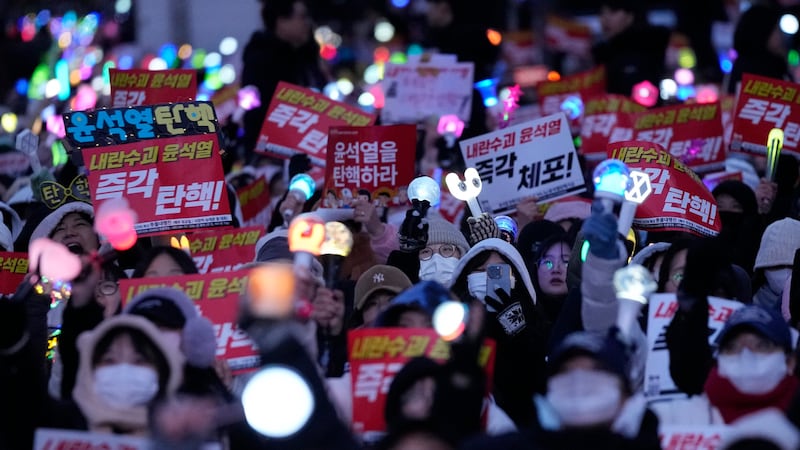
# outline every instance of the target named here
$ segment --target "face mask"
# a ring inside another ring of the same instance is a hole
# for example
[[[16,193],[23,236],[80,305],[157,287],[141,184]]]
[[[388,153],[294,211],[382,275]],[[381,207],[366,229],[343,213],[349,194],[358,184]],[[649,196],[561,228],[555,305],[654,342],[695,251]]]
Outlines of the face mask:
[[[430,259],[424,261],[420,261],[420,266],[419,279],[425,281],[436,281],[444,286],[448,286],[451,280],[453,272],[460,259],[453,257],[444,257],[436,252]]]
[[[792,272],[792,268],[785,268],[783,269],[768,269],[764,271],[765,276],[770,289],[774,292],[779,294],[782,293],[786,281]]]
[[[487,288],[487,275],[485,271],[471,273],[467,277],[467,281],[469,293],[475,298],[482,302],[483,302],[486,296]]]
[[[152,368],[124,363],[100,367],[95,370],[94,377],[94,391],[96,395],[109,405],[118,408],[129,408],[146,404],[154,398],[159,389],[158,376],[157,372]]]
[[[563,425],[574,427],[581,427],[592,426],[612,422],[620,408],[622,400],[622,394],[619,381],[617,377],[609,373],[593,370],[576,369],[569,372],[551,377],[548,383],[547,399],[560,418]]]
[[[741,353],[733,355],[720,355],[717,359],[719,376],[727,378],[741,393],[757,395],[772,391],[788,373],[785,354],[781,352],[775,352],[767,354],[761,353],[755,353],[746,348]]]

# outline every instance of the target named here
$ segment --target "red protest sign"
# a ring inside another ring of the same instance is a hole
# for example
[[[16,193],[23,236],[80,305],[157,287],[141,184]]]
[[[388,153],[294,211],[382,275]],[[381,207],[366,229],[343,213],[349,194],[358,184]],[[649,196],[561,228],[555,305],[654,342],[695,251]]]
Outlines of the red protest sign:
[[[243,265],[253,261],[255,257],[255,246],[265,227],[251,227],[225,230],[221,229],[192,233],[189,239],[191,255],[201,274],[210,273],[227,272],[240,269]]]
[[[269,184],[265,176],[261,176],[252,183],[237,190],[236,192],[241,208],[244,225],[260,225],[264,227],[268,226],[271,202],[271,198],[269,188]]]
[[[635,140],[655,143],[667,150],[669,154],[697,172],[705,172],[718,169],[724,166],[725,152],[722,145],[723,135],[721,116],[721,108],[719,103],[670,106],[653,109],[631,115],[626,124],[620,123],[612,131],[609,141],[610,143]]]
[[[140,141],[135,143],[104,147],[91,147],[83,149],[83,157],[89,172],[88,178],[94,206],[98,209],[105,200],[125,197],[139,216],[135,227],[140,236],[152,235],[169,232],[230,225],[232,220],[216,133]]]
[[[659,439],[664,450],[716,450],[730,431],[730,429],[724,425],[681,425],[661,424],[659,427]]]
[[[76,449],[88,450],[92,449],[101,450],[146,450],[152,448],[152,444],[150,440],[144,437],[120,435],[108,433],[58,429],[36,428],[33,450],[57,450]]]
[[[608,156],[623,161],[631,168],[648,174],[652,185],[652,192],[637,209],[633,225],[641,229],[656,231],[684,231],[703,236],[715,236],[721,231],[721,222],[715,199],[695,173],[680,161],[670,155],[658,144],[640,141],[628,141],[608,144]]]
[[[771,128],[781,128],[784,132],[783,151],[800,157],[800,95],[798,85],[794,83],[744,73],[738,102],[735,109],[731,147],[732,151],[761,155],[765,155],[767,148],[767,138]]]
[[[111,91],[112,107],[138,106],[164,103],[183,102],[193,100],[197,93],[197,71],[193,69],[181,69],[159,70],[135,69],[123,70],[111,68],[109,72]]]
[[[585,98],[584,109],[584,116],[581,126],[581,145],[579,152],[589,160],[602,160],[606,158],[606,150],[612,131],[618,123],[629,123],[627,113],[636,113],[644,111],[644,107],[624,96],[613,94],[603,94]]]
[[[606,78],[604,66],[599,66],[593,69],[566,77],[558,81],[549,81],[541,83],[536,88],[542,108],[542,113],[544,116],[561,112],[561,105],[566,98],[573,96],[577,96],[583,99],[596,95],[604,93],[606,86]]]
[[[449,344],[442,340],[433,329],[387,328],[373,328],[369,329],[359,329],[348,332],[348,352],[351,369],[351,376],[353,403],[353,429],[369,441],[383,433],[386,426],[383,413],[388,392],[394,377],[407,361],[415,357],[425,356],[439,362],[445,362],[450,356]],[[479,363],[488,374],[487,386],[491,386],[495,354],[495,344],[487,340],[479,352]]]
[[[722,172],[717,172],[705,175],[703,178],[703,184],[707,187],[709,191],[713,191],[716,186],[724,181],[730,180],[739,181],[743,181],[743,176],[741,171],[729,172],[724,171]]]
[[[287,159],[298,152],[307,154],[315,165],[324,166],[328,137],[329,127],[343,125],[360,126],[373,125],[376,116],[365,113],[357,107],[334,101],[322,94],[289,83],[281,82],[277,87],[268,108],[256,147],[256,151]]]
[[[584,23],[554,15],[548,15],[546,19],[545,32],[545,38],[548,48],[558,51],[576,55],[588,55],[591,48],[593,37],[592,29]]]
[[[15,293],[28,271],[28,257],[27,253],[21,252],[0,252],[0,295],[9,295]]]
[[[733,125],[734,109],[736,105],[736,98],[732,95],[720,95],[721,117],[723,129],[723,143],[725,149],[730,149],[733,130]]]
[[[213,273],[177,276],[120,280],[120,289],[123,305],[127,304],[134,296],[156,287],[173,287],[183,291],[195,302],[199,313],[213,323],[217,342],[216,357],[227,361],[234,375],[243,373],[259,367],[258,351],[255,345],[243,330],[238,329],[237,322],[240,296],[246,288],[248,271],[241,270],[222,273]]]
[[[327,154],[325,195],[334,194],[341,207],[345,207],[364,190],[369,192],[370,198],[382,206],[399,205],[400,190],[406,188],[414,176],[414,160],[412,156],[416,147],[416,125],[392,125],[388,126],[354,127],[335,127],[330,130],[330,150]]]

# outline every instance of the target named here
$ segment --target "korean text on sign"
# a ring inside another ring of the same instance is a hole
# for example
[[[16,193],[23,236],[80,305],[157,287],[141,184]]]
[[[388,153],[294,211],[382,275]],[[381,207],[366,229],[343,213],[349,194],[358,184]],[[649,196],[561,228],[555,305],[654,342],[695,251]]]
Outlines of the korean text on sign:
[[[603,93],[605,89],[606,80],[604,67],[600,66],[592,70],[566,77],[558,81],[548,81],[541,83],[537,86],[537,93],[539,97],[542,108],[542,113],[546,115],[554,114],[560,112],[562,103],[569,97],[578,97],[583,99]]]
[[[101,146],[110,146],[152,139],[215,133],[219,130],[215,110],[210,102],[187,102],[180,103],[107,109],[64,113],[64,120],[66,131],[66,138],[72,147],[80,149]]]
[[[586,189],[571,136],[569,126],[564,115],[559,113],[527,123],[499,130],[461,142],[461,152],[468,167],[474,167],[479,173],[484,186],[479,199],[485,209],[497,213],[513,211],[519,201],[525,198],[535,196],[541,201],[550,201],[562,197],[576,194]]]
[[[329,127],[341,125],[362,126],[374,124],[375,117],[362,111],[356,107],[332,100],[324,95],[292,84],[281,82],[277,87],[269,106],[256,147],[257,151],[284,158],[288,158],[299,151],[308,155],[314,164],[324,167]]]
[[[243,373],[258,367],[259,361],[256,347],[246,333],[236,326],[239,300],[247,285],[247,271],[240,270],[223,273],[213,273],[155,278],[120,280],[120,287],[123,303],[127,304],[133,297],[155,287],[173,287],[182,291],[195,302],[201,315],[209,319],[213,324],[217,341],[216,357],[227,360],[234,374]]]
[[[348,200],[367,191],[370,200],[381,202],[383,207],[396,203],[400,189],[406,187],[413,177],[413,157],[410,156],[416,144],[416,127],[412,125],[392,125],[394,126],[351,127],[335,127],[330,130],[330,147],[328,151],[326,169],[326,194],[336,195],[336,200],[346,205]]]
[[[193,100],[197,92],[197,71],[192,69],[177,69],[153,71],[144,69],[137,69],[123,70],[112,68],[109,72],[111,91],[112,107],[140,106],[147,104],[154,104],[176,102],[184,102]]]
[[[192,257],[200,274],[209,273],[227,272],[240,269],[244,265],[252,261],[255,255],[255,246],[262,233],[263,227],[248,227],[236,229],[217,229],[210,231],[192,233],[190,237],[190,248]]]
[[[232,221],[216,134],[207,134],[165,139],[150,140],[112,147],[102,147],[88,148],[83,151],[84,159],[89,172],[88,178],[95,204],[114,198],[126,198],[138,215],[136,230],[141,235],[155,234],[172,231],[230,225]]]
[[[764,155],[767,149],[766,140],[770,130],[774,128],[783,129],[784,133],[783,151],[788,152],[796,156],[800,156],[800,85],[786,81],[757,76],[750,74],[744,74],[741,85],[741,90],[738,102],[734,110],[733,119],[733,130],[731,140],[731,150],[737,152],[743,152],[760,155]]]
[[[14,293],[22,282],[28,271],[28,257],[27,253],[19,252],[0,252],[0,295],[9,295]]]

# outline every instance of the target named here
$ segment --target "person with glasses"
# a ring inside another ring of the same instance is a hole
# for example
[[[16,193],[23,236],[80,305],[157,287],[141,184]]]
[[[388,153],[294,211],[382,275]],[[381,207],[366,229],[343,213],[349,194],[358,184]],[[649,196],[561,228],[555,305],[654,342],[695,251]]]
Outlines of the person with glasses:
[[[420,281],[435,281],[445,286],[449,286],[453,272],[461,257],[466,254],[470,247],[465,237],[454,225],[439,217],[429,214],[429,225],[427,246],[419,251],[419,262],[420,266],[419,277]]]

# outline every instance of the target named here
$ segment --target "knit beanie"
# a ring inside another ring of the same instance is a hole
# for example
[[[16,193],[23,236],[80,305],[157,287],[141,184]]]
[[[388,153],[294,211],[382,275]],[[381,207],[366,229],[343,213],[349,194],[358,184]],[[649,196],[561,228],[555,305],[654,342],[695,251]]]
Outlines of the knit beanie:
[[[794,261],[794,256],[795,252],[800,246],[800,221],[790,218],[786,218],[775,222],[768,226],[763,233],[760,246],[755,260],[754,270],[777,266],[792,266]]]
[[[459,248],[461,255],[465,255],[469,250],[470,246],[464,236],[455,225],[439,217],[429,214],[428,219],[428,245],[437,244],[451,244]]]

